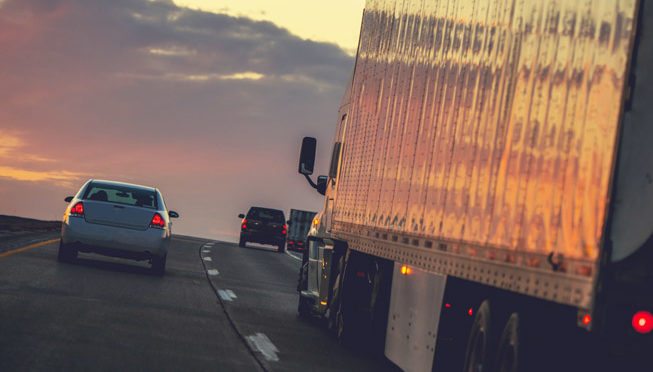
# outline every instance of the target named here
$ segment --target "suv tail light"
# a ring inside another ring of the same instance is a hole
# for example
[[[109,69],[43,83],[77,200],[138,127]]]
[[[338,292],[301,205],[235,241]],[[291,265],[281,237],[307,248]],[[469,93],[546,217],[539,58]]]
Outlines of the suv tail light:
[[[75,216],[80,216],[80,217],[84,216],[84,207],[82,202],[78,202],[72,207],[70,211],[70,215]]]
[[[283,228],[282,234],[286,234],[287,232],[287,225],[285,224],[284,223]]]
[[[161,228],[165,228],[165,221],[159,213],[155,213],[150,223],[150,227]]]
[[[242,224],[242,229],[246,229],[247,227],[246,222],[247,224],[247,220],[245,219],[243,219]]]

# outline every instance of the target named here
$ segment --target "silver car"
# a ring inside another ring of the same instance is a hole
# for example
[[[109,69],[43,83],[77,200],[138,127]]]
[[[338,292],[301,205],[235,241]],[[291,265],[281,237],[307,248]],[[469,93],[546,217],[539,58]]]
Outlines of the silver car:
[[[139,185],[101,180],[89,180],[81,188],[76,195],[65,198],[69,205],[63,218],[61,238],[57,260],[65,262],[73,261],[79,252],[93,252],[109,256],[139,260],[149,260],[154,274],[164,275],[171,234],[170,218],[180,217],[177,212],[167,210],[162,196],[158,189]]]

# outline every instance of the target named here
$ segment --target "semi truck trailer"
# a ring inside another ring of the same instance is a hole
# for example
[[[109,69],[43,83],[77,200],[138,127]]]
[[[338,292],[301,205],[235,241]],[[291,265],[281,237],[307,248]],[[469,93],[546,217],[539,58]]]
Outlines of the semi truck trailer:
[[[353,72],[338,111],[328,174],[313,182],[316,140],[307,136],[302,144],[298,171],[326,198],[311,230],[298,285],[300,315],[323,317],[342,343],[360,350],[382,354],[405,371],[652,370],[653,331],[653,5],[649,1],[598,0],[576,1],[536,0],[367,0],[365,7]]]

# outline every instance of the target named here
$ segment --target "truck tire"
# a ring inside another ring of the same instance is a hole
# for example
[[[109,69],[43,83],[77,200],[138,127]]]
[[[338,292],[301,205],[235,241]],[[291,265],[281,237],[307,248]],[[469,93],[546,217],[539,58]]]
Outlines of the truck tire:
[[[519,371],[520,341],[519,333],[520,331],[519,316],[517,313],[513,313],[509,318],[503,330],[499,343],[497,354],[497,359],[495,365],[495,372],[515,372]]]
[[[484,300],[479,307],[477,311],[470,331],[466,349],[463,372],[478,372],[490,370],[492,361],[494,354],[492,351],[493,339],[493,323],[491,313],[490,304],[488,300]]]
[[[298,309],[298,316],[305,319],[309,318],[311,310],[310,311],[312,305],[310,300],[300,295],[299,294]]]

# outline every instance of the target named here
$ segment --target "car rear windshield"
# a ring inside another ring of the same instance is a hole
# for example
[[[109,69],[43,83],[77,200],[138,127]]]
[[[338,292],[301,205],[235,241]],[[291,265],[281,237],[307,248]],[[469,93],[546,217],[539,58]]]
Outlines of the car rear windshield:
[[[252,219],[267,220],[275,222],[284,222],[284,216],[283,212],[279,210],[259,208],[251,208],[247,216],[248,219]]]
[[[112,203],[156,209],[158,208],[157,198],[154,190],[150,190],[119,185],[96,183],[92,183],[87,188],[82,199],[111,202]]]

